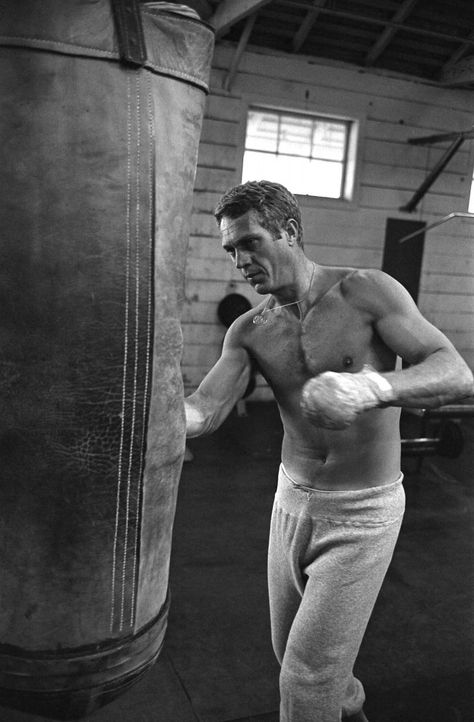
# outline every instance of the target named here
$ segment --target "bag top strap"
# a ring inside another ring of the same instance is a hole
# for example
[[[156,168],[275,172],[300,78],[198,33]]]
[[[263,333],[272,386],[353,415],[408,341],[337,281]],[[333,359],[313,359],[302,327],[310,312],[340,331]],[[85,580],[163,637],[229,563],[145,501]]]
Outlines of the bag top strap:
[[[137,67],[143,67],[147,59],[145,42],[139,0],[111,0],[118,41],[119,54],[122,62]]]

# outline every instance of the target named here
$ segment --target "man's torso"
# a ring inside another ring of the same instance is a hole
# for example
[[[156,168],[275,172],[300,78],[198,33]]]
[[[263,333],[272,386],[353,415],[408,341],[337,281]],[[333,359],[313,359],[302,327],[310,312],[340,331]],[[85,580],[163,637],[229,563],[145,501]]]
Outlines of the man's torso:
[[[328,370],[338,372],[358,372],[366,363],[381,371],[393,370],[397,358],[376,333],[370,314],[354,304],[346,289],[346,280],[352,272],[345,269],[327,269],[322,287],[302,322],[295,313],[296,307],[274,310],[269,306],[265,316],[266,323],[259,325],[252,324],[252,311],[248,315],[243,327],[242,342],[273,391],[280,410],[284,431],[282,459],[287,471],[296,482],[320,488],[359,488],[390,483],[396,479],[399,472],[400,456],[398,422],[400,410],[393,407],[364,412],[348,429],[337,431],[314,427],[302,414],[300,408],[301,391],[305,382],[311,377]]]

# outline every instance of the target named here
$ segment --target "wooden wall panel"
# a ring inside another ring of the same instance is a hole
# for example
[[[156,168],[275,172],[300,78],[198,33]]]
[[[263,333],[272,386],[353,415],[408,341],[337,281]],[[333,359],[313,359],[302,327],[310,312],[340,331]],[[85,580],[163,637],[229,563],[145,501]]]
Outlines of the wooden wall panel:
[[[387,217],[426,221],[427,225],[454,211],[467,211],[474,159],[474,141],[465,142],[414,212],[408,215],[399,210],[408,200],[449,145],[411,146],[407,139],[434,134],[468,129],[472,124],[474,101],[473,91],[444,89],[423,81],[346,67],[316,63],[312,60],[250,48],[243,56],[231,90],[225,93],[223,84],[233,56],[234,45],[224,43],[217,46],[211,76],[211,88],[202,132],[195,188],[182,323],[185,345],[182,368],[187,393],[195,388],[219,354],[225,329],[217,318],[217,304],[229,292],[243,293],[254,305],[261,299],[241,278],[223,252],[212,212],[221,194],[240,180],[243,131],[247,103],[257,101],[274,106],[339,114],[362,119],[358,175],[358,192],[354,203],[349,204],[301,199],[305,231],[305,247],[310,258],[324,264],[381,268]],[[474,364],[474,295],[473,274],[474,223],[457,219],[426,233],[418,303],[423,313],[447,334],[470,364]],[[268,399],[272,395],[260,377],[252,399]]]

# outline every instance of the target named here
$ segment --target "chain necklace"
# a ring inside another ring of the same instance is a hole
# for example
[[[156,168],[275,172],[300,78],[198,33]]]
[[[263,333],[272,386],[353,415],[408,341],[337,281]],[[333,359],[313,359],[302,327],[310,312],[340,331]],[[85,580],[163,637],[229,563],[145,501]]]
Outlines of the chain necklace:
[[[271,295],[267,300],[264,309],[259,313],[253,317],[253,323],[257,325],[265,325],[268,321],[264,314],[274,311],[287,307],[291,305],[298,305],[298,308],[301,321],[301,310],[298,303],[302,302],[309,294],[311,289],[315,271],[315,264],[313,263],[312,273],[309,285],[307,290],[305,294],[299,299],[295,301],[268,309],[268,305],[271,299]]]

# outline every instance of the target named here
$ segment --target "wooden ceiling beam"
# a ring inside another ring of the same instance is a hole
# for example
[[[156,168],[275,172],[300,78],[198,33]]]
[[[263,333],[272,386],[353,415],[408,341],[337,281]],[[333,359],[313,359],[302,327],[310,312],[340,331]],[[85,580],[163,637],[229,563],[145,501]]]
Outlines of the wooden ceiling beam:
[[[343,11],[337,10],[332,7],[322,7],[318,10],[322,14],[334,17],[377,26],[390,27],[423,37],[430,37],[457,43],[461,42],[466,43],[468,47],[474,47],[474,39],[467,38],[463,39],[448,33],[430,30],[425,28],[408,25],[398,22],[392,20],[388,21],[355,12]],[[308,5],[298,0],[279,0],[280,4],[294,8],[302,8],[307,9]]]
[[[323,8],[327,0],[314,0],[313,7],[309,10],[295,35],[292,42],[292,46],[293,52],[298,52],[304,43],[316,21],[320,13],[321,8]]]
[[[233,25],[242,19],[251,15],[272,0],[223,0],[218,5],[214,13],[209,20],[210,24],[214,27],[217,38],[223,35]]]
[[[450,71],[457,62],[461,59],[465,52],[469,49],[470,45],[464,41],[455,52],[451,56],[442,67],[441,72],[442,75]],[[474,30],[468,36],[467,40],[471,41],[474,40]]]
[[[458,87],[474,89],[474,55],[467,55],[443,70],[439,78],[439,82],[443,85],[454,88]]]
[[[238,70],[239,63],[247,45],[252,30],[257,16],[257,11],[252,15],[248,16],[246,23],[233,56],[229,70],[224,81],[224,90],[230,91],[233,80]]]
[[[367,66],[373,65],[376,59],[380,56],[390,43],[392,39],[399,29],[390,25],[390,27],[386,27],[366,56],[364,63]],[[404,21],[413,10],[418,1],[419,0],[405,0],[392,18],[392,22],[401,23]]]

